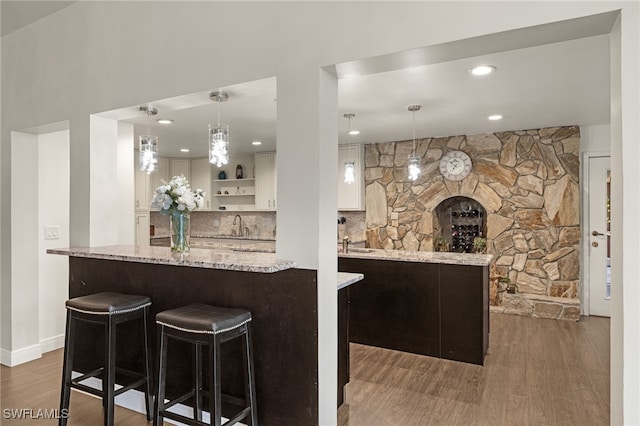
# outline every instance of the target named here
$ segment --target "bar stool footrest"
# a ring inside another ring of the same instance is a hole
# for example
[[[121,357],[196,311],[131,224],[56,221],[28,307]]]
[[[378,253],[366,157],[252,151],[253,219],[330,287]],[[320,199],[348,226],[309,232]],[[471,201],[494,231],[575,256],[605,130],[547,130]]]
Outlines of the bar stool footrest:
[[[100,368],[77,377],[70,381],[70,387],[101,397],[104,397],[104,393],[102,389],[95,388],[82,383],[81,382],[90,378],[96,378],[103,376],[104,368]],[[126,385],[121,385],[122,387],[114,391],[114,397],[119,395],[127,391],[146,384],[146,378],[144,375],[124,368],[116,367],[116,373],[136,379],[135,381]]]
[[[202,425],[207,423],[198,422],[195,420],[172,412],[166,411],[175,405],[183,402],[195,396],[195,391],[193,390],[164,403],[164,407],[159,413],[164,417],[170,418],[173,420],[184,422],[193,425]],[[235,406],[242,407],[242,410],[232,418],[221,425],[224,426],[230,426],[249,416],[250,415],[251,407],[246,405],[246,401],[241,398],[227,394],[221,394],[221,401]],[[203,398],[210,398],[210,392],[208,391],[201,390]]]

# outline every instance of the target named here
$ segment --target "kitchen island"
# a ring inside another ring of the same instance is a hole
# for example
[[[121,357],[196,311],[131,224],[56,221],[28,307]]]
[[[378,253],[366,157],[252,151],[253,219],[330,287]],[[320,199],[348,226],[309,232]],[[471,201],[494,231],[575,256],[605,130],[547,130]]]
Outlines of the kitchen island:
[[[354,248],[345,253],[339,252],[339,271],[364,273],[365,279],[349,288],[349,341],[357,343],[482,365],[488,348],[489,318],[489,268],[493,256],[477,254],[434,252],[415,252],[391,250]]]
[[[245,308],[252,312],[255,377],[259,423],[277,425],[317,425],[318,413],[318,355],[317,274],[315,270],[297,269],[294,262],[276,259],[275,254],[226,250],[192,249],[188,256],[173,255],[167,247],[108,246],[92,248],[49,249],[48,253],[69,256],[69,294],[70,298],[106,291],[145,295],[152,299],[151,314],[196,302],[221,306]],[[171,363],[182,367],[168,369],[167,378],[169,398],[179,395],[184,387],[191,387],[191,347],[181,342],[172,343],[170,350]],[[78,333],[95,344],[77,346],[74,369],[83,372],[98,368],[103,352],[102,332],[90,324],[78,324]],[[118,330],[117,354],[119,366],[138,371],[142,370],[142,355],[139,343],[141,329],[132,323]],[[242,396],[244,391],[242,376],[242,360],[239,341],[232,341],[223,345],[223,386],[225,393]],[[344,286],[356,282],[363,277],[358,274],[338,274],[338,286]],[[149,335],[151,348],[155,348],[155,322],[151,321]],[[223,405],[223,414],[231,414]]]

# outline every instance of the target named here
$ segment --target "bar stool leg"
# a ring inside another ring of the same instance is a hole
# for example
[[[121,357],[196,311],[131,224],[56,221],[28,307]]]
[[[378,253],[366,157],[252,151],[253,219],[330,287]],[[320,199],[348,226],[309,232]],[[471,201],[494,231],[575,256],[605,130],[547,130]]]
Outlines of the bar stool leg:
[[[114,425],[114,397],[115,375],[116,341],[115,325],[111,317],[110,317],[106,326],[105,347],[105,363],[103,375],[103,396],[105,425],[112,426]]]
[[[251,327],[250,323],[245,324],[246,330],[243,343],[244,349],[243,354],[246,385],[245,392],[245,397],[251,408],[251,426],[258,426],[256,401],[255,386],[253,355],[251,341]]]
[[[164,336],[163,329],[164,331],[164,326],[158,324],[157,331],[157,337],[158,367],[156,379],[156,390],[155,394],[156,396],[154,413],[153,418],[153,426],[161,426],[163,423],[163,417],[160,410],[164,410],[164,404],[166,385],[166,375],[167,351],[167,343]]]
[[[153,401],[152,389],[151,382],[151,377],[152,371],[150,363],[151,362],[149,354],[148,342],[148,338],[147,334],[148,330],[147,325],[147,320],[149,308],[148,306],[144,308],[143,319],[144,358],[145,360],[144,368],[145,368],[146,381],[145,388],[145,404],[147,419],[148,422],[152,419]]]
[[[221,426],[221,379],[220,356],[221,344],[219,338],[214,333],[210,346],[210,354],[209,358],[210,364],[210,384],[209,388],[210,398],[210,425]]]
[[[60,407],[58,426],[66,426],[67,422],[69,408],[71,387],[70,385],[72,377],[74,348],[75,338],[74,340],[75,328],[75,322],[69,311],[67,311],[66,326],[64,351],[64,355],[62,377],[62,383]]]
[[[194,377],[194,397],[195,401],[194,412],[194,419],[198,421],[202,421],[202,374],[202,345],[196,342],[193,347],[193,364],[194,369],[193,373]]]

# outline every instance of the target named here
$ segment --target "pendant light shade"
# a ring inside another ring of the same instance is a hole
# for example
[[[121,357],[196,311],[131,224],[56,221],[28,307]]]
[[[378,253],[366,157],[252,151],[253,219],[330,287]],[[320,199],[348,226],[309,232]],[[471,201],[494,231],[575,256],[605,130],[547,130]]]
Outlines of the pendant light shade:
[[[421,172],[420,167],[420,157],[416,155],[415,125],[415,112],[421,110],[421,105],[410,105],[407,109],[413,113],[413,143],[412,154],[409,158],[408,167],[408,176],[411,181],[417,180]]]
[[[228,94],[221,92],[214,92],[210,94],[211,100],[218,102],[218,124],[209,124],[209,162],[216,165],[218,168],[229,163],[229,128],[228,124],[220,123],[220,103],[228,101]]]
[[[219,167],[228,164],[229,160],[229,130],[227,124],[209,124],[209,162]]]
[[[416,156],[411,156],[409,159],[408,171],[408,175],[409,179],[413,181],[417,180],[419,176],[421,171],[419,166],[419,162],[420,158]]]
[[[344,164],[344,182],[348,184],[350,184],[354,183],[355,179],[355,165],[354,161],[351,161],[347,160]]]
[[[351,119],[355,117],[355,114],[351,113],[348,113],[343,116],[348,119],[348,135],[347,158],[344,164],[344,183],[351,184],[355,182],[355,160],[351,159],[350,138],[351,134],[353,134],[351,130],[351,124],[350,126]]]
[[[155,171],[158,163],[158,137],[148,134],[139,136],[139,169],[149,174]],[[149,121],[150,117],[157,114],[157,109],[150,105],[146,106],[141,106],[140,110],[146,112]],[[150,126],[148,123],[147,133],[150,133]]]

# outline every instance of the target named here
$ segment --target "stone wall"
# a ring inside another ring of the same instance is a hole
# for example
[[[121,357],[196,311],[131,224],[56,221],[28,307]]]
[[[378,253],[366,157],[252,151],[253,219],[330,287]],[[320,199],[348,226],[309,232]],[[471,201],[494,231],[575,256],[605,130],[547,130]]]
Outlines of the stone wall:
[[[580,229],[579,200],[579,156],[580,134],[577,126],[422,139],[417,142],[417,153],[421,158],[421,175],[414,183],[407,178],[407,161],[412,149],[412,141],[391,142],[365,145],[366,220],[368,245],[390,249],[433,251],[433,211],[440,202],[454,196],[465,196],[480,202],[487,211],[487,252],[494,255],[492,277],[507,277],[517,285],[517,294],[498,293],[495,278],[491,310],[532,316],[579,320],[579,302],[578,298]],[[459,183],[444,180],[439,171],[439,160],[446,151],[458,149],[467,152],[473,161],[473,169],[470,175]]]

